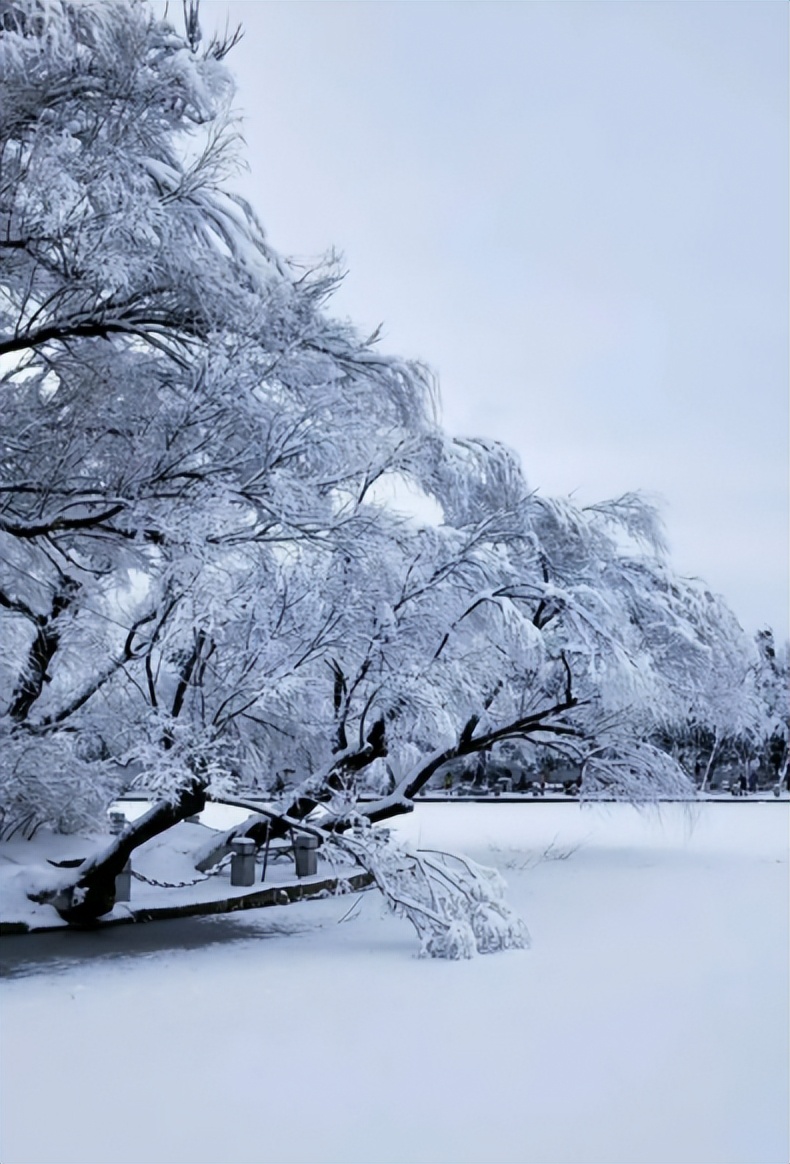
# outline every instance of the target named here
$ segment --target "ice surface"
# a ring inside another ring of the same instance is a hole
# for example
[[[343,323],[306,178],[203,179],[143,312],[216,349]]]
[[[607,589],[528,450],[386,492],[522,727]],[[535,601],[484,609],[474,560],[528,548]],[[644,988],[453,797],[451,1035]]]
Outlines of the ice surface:
[[[711,804],[639,814],[620,805],[583,808],[571,804],[422,804],[398,829],[421,846],[454,848],[501,869],[533,936],[533,949],[449,963],[417,959],[410,926],[386,915],[370,892],[342,925],[352,899],[319,901],[221,918],[3,939],[8,978],[3,985],[1,1158],[5,1164],[339,1164],[401,1162],[564,1164],[786,1164],[788,1152],[788,804]]]

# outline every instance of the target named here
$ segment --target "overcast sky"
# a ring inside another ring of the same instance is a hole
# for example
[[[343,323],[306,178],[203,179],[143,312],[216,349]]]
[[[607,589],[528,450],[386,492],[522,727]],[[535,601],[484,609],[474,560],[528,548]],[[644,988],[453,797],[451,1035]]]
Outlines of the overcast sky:
[[[335,246],[349,269],[333,310],[370,330],[383,321],[383,349],[427,361],[439,377],[445,423],[453,434],[495,436],[519,450],[530,486],[587,502],[637,487],[662,497],[674,564],[724,593],[749,632],[768,622],[784,638],[788,627],[788,9],[784,0],[619,2],[342,2],[202,0],[203,29],[242,22],[246,36],[228,59],[236,77],[251,172],[239,183],[258,211],[276,248],[290,256],[317,256]]]

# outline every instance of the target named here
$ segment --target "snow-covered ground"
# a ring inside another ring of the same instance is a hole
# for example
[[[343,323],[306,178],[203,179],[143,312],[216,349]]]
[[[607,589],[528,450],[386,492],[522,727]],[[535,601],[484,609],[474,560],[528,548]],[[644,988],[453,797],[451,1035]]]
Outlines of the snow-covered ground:
[[[398,827],[423,847],[452,847],[502,869],[533,937],[533,949],[454,963],[419,960],[408,923],[384,916],[374,893],[220,917],[114,928],[91,934],[61,932],[4,939],[0,1160],[5,1164],[352,1164],[356,1162],[469,1162],[535,1164],[786,1164],[788,1157],[788,805],[746,802],[639,814],[623,806],[427,804]]]

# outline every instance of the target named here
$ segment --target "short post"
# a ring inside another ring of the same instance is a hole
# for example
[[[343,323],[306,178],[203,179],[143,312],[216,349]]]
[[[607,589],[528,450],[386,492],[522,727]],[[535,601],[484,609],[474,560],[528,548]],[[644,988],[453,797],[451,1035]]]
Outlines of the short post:
[[[131,860],[128,859],[123,869],[115,878],[115,898],[116,902],[126,902],[130,901],[131,893],[131,885],[132,873]]]
[[[267,827],[266,837],[261,876],[261,882],[265,882],[268,862],[271,836],[271,823],[269,820]]]
[[[317,873],[317,854],[318,838],[308,834],[297,834],[294,839],[294,852],[296,872],[298,878],[311,876]]]
[[[126,828],[127,822],[125,814],[121,811],[111,811],[109,814],[109,825],[111,834],[118,836],[122,834]]]
[[[255,861],[256,845],[254,839],[242,837],[232,841],[231,846],[232,851],[231,868],[231,885],[241,887],[253,886],[255,879]]]

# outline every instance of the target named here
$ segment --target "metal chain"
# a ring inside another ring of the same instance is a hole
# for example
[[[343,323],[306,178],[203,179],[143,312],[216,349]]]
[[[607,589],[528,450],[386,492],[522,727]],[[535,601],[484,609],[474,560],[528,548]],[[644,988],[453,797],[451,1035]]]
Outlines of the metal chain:
[[[166,888],[183,888],[192,886],[208,879],[212,876],[218,874],[224,866],[228,864],[232,858],[233,854],[228,854],[214,866],[201,875],[192,880],[188,881],[170,882],[158,880],[147,876],[134,869],[130,870],[132,876],[137,879],[155,887]]]
[[[198,877],[190,881],[169,882],[163,881],[148,877],[135,870],[131,870],[131,875],[138,880],[156,887],[167,888],[183,888],[191,886],[208,879],[208,875]]]

